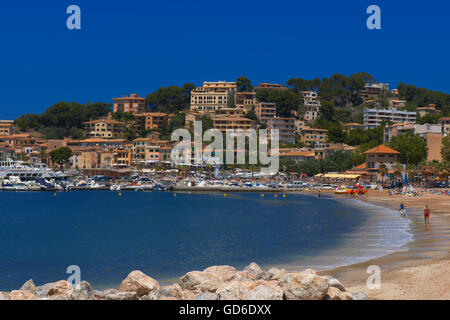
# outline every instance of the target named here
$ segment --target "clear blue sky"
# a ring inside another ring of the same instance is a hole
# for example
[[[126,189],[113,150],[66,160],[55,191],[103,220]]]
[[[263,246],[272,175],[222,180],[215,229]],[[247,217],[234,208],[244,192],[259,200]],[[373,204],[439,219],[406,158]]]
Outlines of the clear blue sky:
[[[144,96],[162,86],[183,84],[189,82],[199,85],[204,81],[233,80],[242,75],[249,77],[254,83],[265,82],[283,83],[293,77],[312,78],[329,76],[335,73],[349,74],[362,71],[370,73],[378,80],[395,86],[399,81],[450,93],[448,77],[450,73],[450,3],[444,0],[414,1],[399,0],[285,1],[210,1],[199,0],[145,1],[62,0],[54,1],[1,1],[0,9],[0,119],[12,119],[24,113],[42,113],[46,108],[59,101],[98,102],[111,102],[112,98],[134,92]],[[66,8],[72,4],[80,5],[82,13],[82,31],[69,31],[66,27]],[[366,8],[372,4],[380,5],[382,12],[382,31],[366,29]]]

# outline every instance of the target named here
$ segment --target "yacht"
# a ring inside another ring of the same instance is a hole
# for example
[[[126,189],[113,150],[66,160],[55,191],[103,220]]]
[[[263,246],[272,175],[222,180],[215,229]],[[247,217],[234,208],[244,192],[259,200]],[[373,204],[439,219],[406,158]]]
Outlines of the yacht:
[[[43,176],[46,172],[46,168],[44,164],[39,164],[33,165],[27,164],[23,161],[14,161],[9,158],[4,161],[0,161],[0,179],[8,179],[13,176],[19,177],[22,181],[27,180],[34,180]]]

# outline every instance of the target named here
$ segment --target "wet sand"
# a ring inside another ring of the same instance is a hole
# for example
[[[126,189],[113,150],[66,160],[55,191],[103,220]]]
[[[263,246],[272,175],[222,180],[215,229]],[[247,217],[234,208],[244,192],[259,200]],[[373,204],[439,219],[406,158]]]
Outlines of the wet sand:
[[[390,300],[417,300],[440,299],[450,299],[450,196],[424,193],[421,197],[412,198],[402,195],[388,195],[387,191],[376,191],[370,190],[368,195],[360,197],[359,200],[397,210],[402,202],[406,205],[408,218],[411,222],[411,231],[413,235],[413,239],[408,245],[407,251],[393,253],[386,256],[362,263],[339,268],[322,273],[330,274],[339,278],[349,291],[355,293],[363,290],[371,299]],[[381,270],[381,288],[369,290],[366,285],[367,280],[370,275],[366,273],[367,267],[371,265],[378,265]],[[429,223],[424,223],[423,208],[427,203],[432,212]]]

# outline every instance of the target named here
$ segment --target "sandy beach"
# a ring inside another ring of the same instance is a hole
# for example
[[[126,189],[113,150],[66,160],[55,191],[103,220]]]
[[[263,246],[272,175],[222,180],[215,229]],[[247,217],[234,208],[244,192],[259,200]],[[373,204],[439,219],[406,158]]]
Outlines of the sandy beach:
[[[397,210],[402,202],[406,205],[408,217],[411,221],[411,230],[413,234],[413,239],[408,245],[408,251],[394,253],[362,263],[335,269],[324,273],[331,274],[340,279],[350,292],[364,291],[370,299],[389,300],[411,300],[450,299],[450,196],[424,193],[422,196],[413,198],[402,195],[395,195],[389,196],[387,191],[376,191],[370,190],[368,195],[360,197],[362,201]],[[381,289],[369,290],[365,284],[369,275],[366,271],[369,265],[378,265],[381,270]],[[427,203],[431,211],[431,217],[429,223],[424,223],[423,208]]]

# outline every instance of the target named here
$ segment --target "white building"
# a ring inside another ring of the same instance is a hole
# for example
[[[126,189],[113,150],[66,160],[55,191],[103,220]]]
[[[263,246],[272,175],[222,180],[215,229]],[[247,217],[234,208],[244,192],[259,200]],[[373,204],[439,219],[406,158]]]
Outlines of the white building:
[[[393,123],[416,123],[416,112],[401,111],[394,108],[388,109],[364,109],[363,123],[366,127],[371,128],[377,127],[384,121],[390,121]]]

